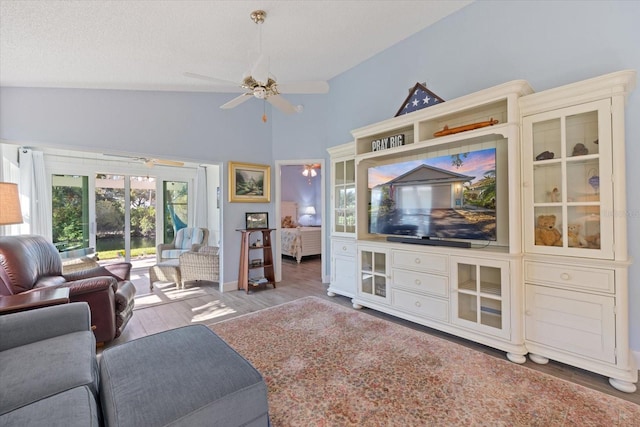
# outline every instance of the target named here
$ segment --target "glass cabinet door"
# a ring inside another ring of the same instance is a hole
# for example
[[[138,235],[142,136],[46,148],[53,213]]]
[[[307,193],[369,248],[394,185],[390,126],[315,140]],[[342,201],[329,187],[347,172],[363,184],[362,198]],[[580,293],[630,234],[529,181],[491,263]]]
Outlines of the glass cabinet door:
[[[529,175],[525,183],[525,231],[525,243],[529,252],[570,254],[587,257],[612,257],[613,222],[607,212],[612,212],[611,151],[611,116],[608,99],[527,117],[523,120],[525,155],[525,175]]]
[[[387,267],[387,252],[371,250],[367,248],[363,248],[359,249],[360,259],[359,295],[371,299],[384,300],[388,300],[387,278],[388,280]]]
[[[509,269],[508,263],[491,260],[473,260],[452,257],[452,273],[455,289],[452,300],[454,319],[454,323],[499,336],[507,336],[509,332],[508,287],[508,280],[507,273]]]
[[[355,185],[355,163],[354,159],[335,161],[334,166],[334,228],[333,232],[340,233],[347,233],[351,234],[355,233],[356,198]]]

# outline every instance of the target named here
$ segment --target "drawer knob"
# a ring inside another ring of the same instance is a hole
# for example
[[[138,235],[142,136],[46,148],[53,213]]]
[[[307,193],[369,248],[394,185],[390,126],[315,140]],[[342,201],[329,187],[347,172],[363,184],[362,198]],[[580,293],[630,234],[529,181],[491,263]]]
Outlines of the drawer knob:
[[[526,310],[525,313],[526,316],[532,316],[532,314],[533,314],[531,310]]]
[[[416,258],[415,261],[416,264],[420,264],[421,260],[418,258]]]
[[[562,273],[560,277],[562,278],[560,279],[566,280],[570,280],[571,278],[571,276],[567,273]]]
[[[419,279],[415,279],[415,284],[417,285],[421,285],[421,281]]]
[[[421,307],[421,303],[418,301],[416,301],[415,304],[416,307]]]
[[[343,251],[346,251],[347,249],[346,245],[345,247],[344,245],[342,248]]]

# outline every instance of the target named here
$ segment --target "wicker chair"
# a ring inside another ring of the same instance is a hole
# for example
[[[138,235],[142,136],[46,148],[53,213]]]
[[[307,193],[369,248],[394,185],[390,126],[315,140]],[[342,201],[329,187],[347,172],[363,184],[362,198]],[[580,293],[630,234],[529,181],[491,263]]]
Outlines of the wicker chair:
[[[170,259],[178,259],[181,254],[190,251],[197,251],[202,245],[206,245],[208,240],[209,232],[207,228],[184,228],[177,231],[172,242],[168,243],[159,244],[156,251],[157,263],[161,263]]]
[[[218,247],[208,246],[202,246],[199,250],[186,252],[180,255],[179,260],[179,265],[183,287],[185,282],[192,281],[202,281],[219,282],[219,262]]]

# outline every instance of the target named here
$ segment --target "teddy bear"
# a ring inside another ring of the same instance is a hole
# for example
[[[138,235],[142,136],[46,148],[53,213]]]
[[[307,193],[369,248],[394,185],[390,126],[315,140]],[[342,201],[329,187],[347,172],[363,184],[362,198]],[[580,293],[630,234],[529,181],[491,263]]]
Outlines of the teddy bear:
[[[600,239],[600,233],[596,233],[596,234],[586,236],[585,240],[586,240],[587,243],[589,248],[596,249],[600,249],[601,244]]]
[[[587,247],[588,243],[586,239],[580,234],[581,230],[581,225],[573,223],[574,224],[568,224],[567,232],[568,238],[568,247]]]
[[[554,246],[562,246],[562,237],[560,232],[555,227],[556,219],[556,215],[539,215],[536,220],[535,237],[535,245]]]
[[[282,228],[295,228],[296,226],[291,216],[285,216],[282,220]]]

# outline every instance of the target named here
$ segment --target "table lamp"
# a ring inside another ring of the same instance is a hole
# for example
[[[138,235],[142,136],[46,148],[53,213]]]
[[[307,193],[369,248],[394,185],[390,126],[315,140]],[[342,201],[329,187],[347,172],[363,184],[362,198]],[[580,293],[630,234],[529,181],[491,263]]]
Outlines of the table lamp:
[[[312,224],[312,220],[316,213],[315,207],[313,206],[307,206],[303,211],[304,215],[307,216],[307,224],[310,225]]]
[[[13,183],[0,182],[0,225],[21,224],[23,221],[20,204],[17,184]]]

